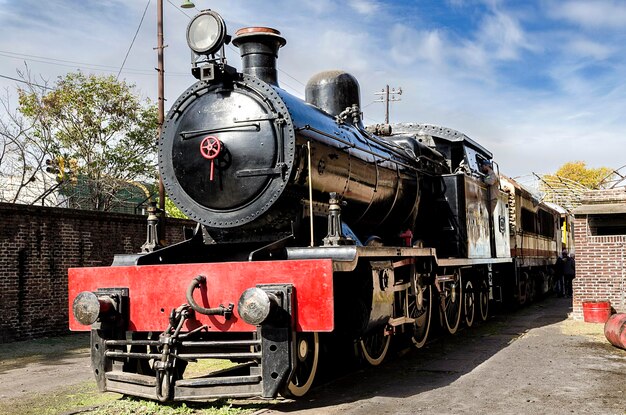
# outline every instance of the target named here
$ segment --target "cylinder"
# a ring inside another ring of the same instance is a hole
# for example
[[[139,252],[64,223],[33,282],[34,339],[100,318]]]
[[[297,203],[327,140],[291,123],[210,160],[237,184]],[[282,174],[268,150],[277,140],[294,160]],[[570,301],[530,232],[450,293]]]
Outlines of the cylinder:
[[[272,85],[278,85],[277,78],[276,60],[278,55],[278,49],[286,44],[286,40],[281,36],[279,31],[271,28],[261,27],[240,28],[236,33],[233,44],[239,48],[242,59],[242,69],[243,73],[256,77]]]
[[[585,322],[596,323],[605,323],[608,319],[611,314],[611,306],[609,301],[582,301],[583,311],[583,317]]]
[[[617,313],[609,317],[605,324],[604,328],[604,332],[605,336],[610,343],[615,346],[626,350],[626,313]]]

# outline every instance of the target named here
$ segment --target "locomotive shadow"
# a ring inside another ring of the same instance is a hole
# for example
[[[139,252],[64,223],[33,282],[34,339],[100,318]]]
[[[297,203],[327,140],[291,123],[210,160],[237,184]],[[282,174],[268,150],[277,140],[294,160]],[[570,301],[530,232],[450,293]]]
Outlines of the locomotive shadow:
[[[405,398],[449,385],[465,374],[469,373],[532,329],[557,323],[566,320],[571,309],[571,301],[557,298],[547,298],[542,301],[512,312],[500,312],[479,325],[461,330],[453,336],[439,332],[433,335],[433,339],[421,349],[403,348],[381,366],[361,369],[342,375],[311,391],[307,396],[306,401],[288,401],[275,405],[271,409],[277,412],[289,412],[313,408],[320,408],[359,401],[375,397]]]
[[[0,383],[3,383],[3,376],[10,370],[23,368],[28,365],[62,366],[66,365],[68,361],[89,356],[89,338],[88,334],[82,333],[73,333],[68,336],[45,338],[34,340],[30,340],[3,344],[3,351],[0,360]]]

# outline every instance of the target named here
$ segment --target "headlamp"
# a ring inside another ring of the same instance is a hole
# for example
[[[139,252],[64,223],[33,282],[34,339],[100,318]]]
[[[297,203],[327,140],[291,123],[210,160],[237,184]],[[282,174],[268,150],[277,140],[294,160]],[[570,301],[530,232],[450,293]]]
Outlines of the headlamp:
[[[187,30],[187,42],[190,48],[196,53],[202,55],[206,55],[213,54],[219,50],[224,43],[226,36],[226,26],[222,17],[216,12],[209,10],[205,10],[194,17],[189,24]]]

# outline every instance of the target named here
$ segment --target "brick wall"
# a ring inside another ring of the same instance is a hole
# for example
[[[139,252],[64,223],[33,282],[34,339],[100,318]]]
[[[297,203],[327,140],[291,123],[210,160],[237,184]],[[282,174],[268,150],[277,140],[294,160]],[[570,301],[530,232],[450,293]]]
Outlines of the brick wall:
[[[594,236],[590,234],[586,215],[576,215],[574,232],[576,252],[576,277],[573,283],[573,318],[583,320],[582,301],[602,301],[609,300],[613,308],[619,312],[626,312],[626,235],[606,236]],[[586,192],[583,196],[583,204],[592,205],[607,203],[626,203],[626,188],[615,189]]]
[[[115,253],[138,253],[146,238],[146,216],[141,216],[0,203],[0,343],[39,337],[67,334],[67,269],[71,267],[92,266],[109,266]],[[166,233],[167,242],[173,243],[183,240],[183,226],[192,226],[193,222],[169,218]]]
[[[585,192],[582,196],[581,200],[583,204],[600,204],[622,202],[626,202],[626,188],[622,187],[616,189],[594,190]]]

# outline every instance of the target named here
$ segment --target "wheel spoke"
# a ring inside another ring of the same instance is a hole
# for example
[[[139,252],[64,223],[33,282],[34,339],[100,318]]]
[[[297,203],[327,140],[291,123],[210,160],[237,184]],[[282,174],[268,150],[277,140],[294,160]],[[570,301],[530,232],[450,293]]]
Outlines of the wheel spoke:
[[[315,378],[319,362],[319,354],[320,350],[318,333],[297,333],[296,342],[296,347],[297,361],[295,371],[286,388],[283,390],[282,395],[286,397],[302,397],[310,390]]]
[[[364,359],[372,366],[377,366],[382,363],[388,352],[391,336],[385,333],[385,326],[380,327],[363,337],[359,342],[360,349]]]
[[[488,317],[489,295],[489,289],[487,281],[484,278],[481,282],[479,293],[479,302],[480,314],[483,321],[486,321]]]
[[[417,348],[421,348],[427,341],[431,321],[432,307],[432,290],[431,285],[420,285],[418,281],[414,281],[416,294],[409,296],[408,313],[410,318],[414,318],[413,331],[411,337],[412,342]]]
[[[463,300],[464,306],[465,320],[468,327],[471,327],[473,324],[475,312],[475,295],[472,282],[469,278],[465,284],[464,302]]]
[[[518,301],[520,305],[524,305],[527,301],[528,291],[528,274],[524,271],[520,276],[518,286]]]
[[[462,283],[460,275],[457,281],[446,281],[442,283],[443,306],[443,316],[448,330],[450,334],[456,333],[460,320],[461,315],[462,289]]]

